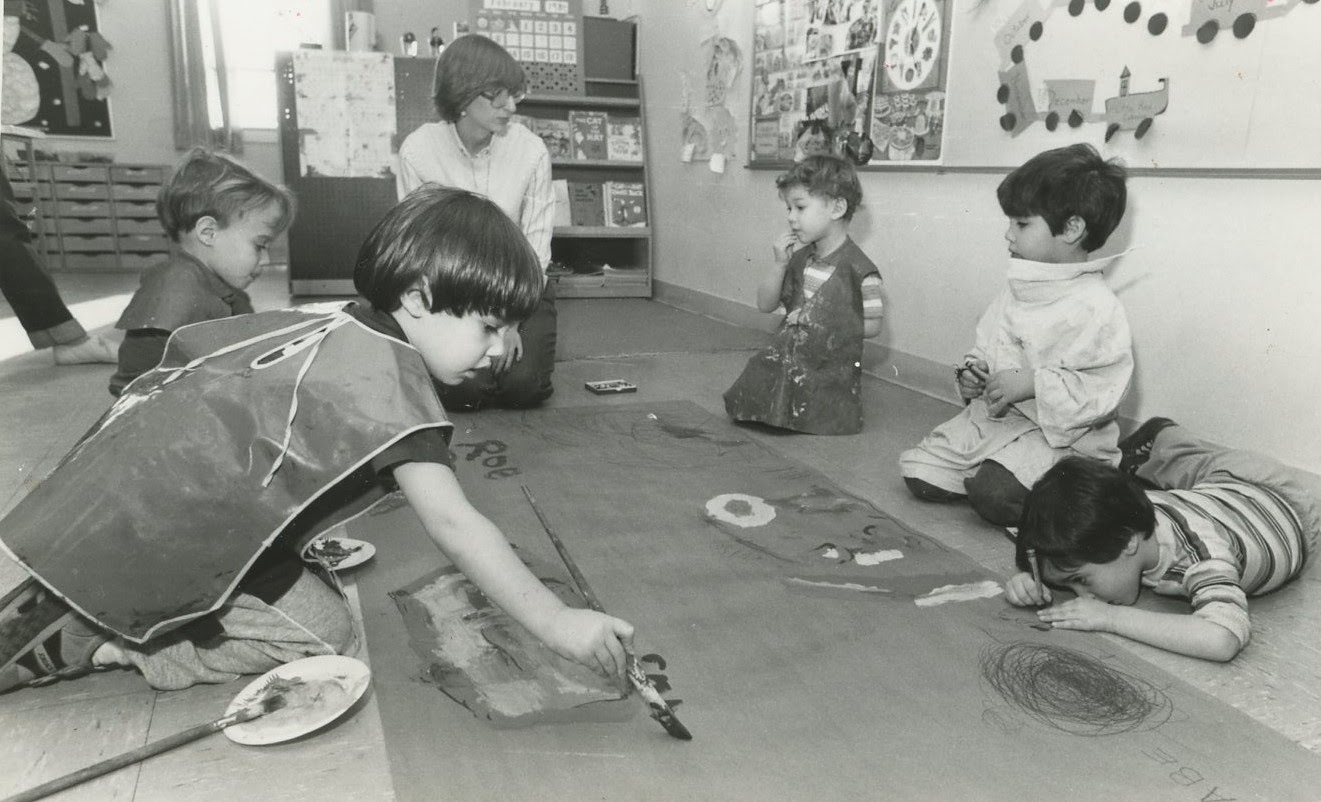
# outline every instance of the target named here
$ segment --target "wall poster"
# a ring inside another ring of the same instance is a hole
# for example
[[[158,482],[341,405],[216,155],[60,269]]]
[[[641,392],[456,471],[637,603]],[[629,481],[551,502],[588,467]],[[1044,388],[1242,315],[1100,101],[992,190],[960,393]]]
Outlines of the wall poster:
[[[103,67],[111,48],[98,31],[96,4],[82,0],[4,0],[3,98],[0,102],[0,122],[39,129],[51,135],[108,138],[113,136],[108,97],[111,83]]]
[[[845,156],[857,164],[916,161],[939,163],[942,155],[950,21],[946,0],[758,0],[755,16],[750,160],[766,162],[797,160],[814,153],[831,152]]]

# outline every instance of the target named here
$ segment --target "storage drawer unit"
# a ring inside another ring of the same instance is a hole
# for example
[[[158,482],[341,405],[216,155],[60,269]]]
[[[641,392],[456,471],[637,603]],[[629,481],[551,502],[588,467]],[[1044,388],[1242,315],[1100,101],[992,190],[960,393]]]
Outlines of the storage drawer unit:
[[[12,171],[18,199],[37,208],[37,245],[44,246],[47,265],[56,270],[140,270],[161,260],[171,247],[157,220],[155,201],[168,172],[165,166],[46,162],[21,163]]]

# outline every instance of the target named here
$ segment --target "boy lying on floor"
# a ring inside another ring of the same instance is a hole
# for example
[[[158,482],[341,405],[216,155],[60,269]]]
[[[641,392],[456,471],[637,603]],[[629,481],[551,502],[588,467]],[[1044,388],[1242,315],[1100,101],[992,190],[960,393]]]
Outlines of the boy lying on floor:
[[[1274,591],[1300,574],[1321,530],[1321,478],[1290,468],[1258,453],[1216,447],[1192,436],[1167,418],[1152,418],[1121,444],[1122,460],[1119,468],[1077,456],[1062,460],[1034,484],[1026,502],[1016,544],[1018,573],[1006,583],[1007,600],[1020,607],[1053,603],[1052,588],[1071,590],[1079,597],[1039,610],[1038,617],[1058,628],[1109,632],[1180,654],[1220,661],[1232,660],[1249,641],[1250,631],[1247,597]],[[1188,598],[1192,614],[1157,612],[1133,608],[1143,586],[1163,595]],[[1028,551],[1033,551],[1045,586],[1038,592]]]

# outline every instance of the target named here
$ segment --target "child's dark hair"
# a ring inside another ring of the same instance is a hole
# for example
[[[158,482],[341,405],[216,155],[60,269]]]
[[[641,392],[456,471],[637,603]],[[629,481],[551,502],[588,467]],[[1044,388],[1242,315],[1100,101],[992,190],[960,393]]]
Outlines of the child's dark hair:
[[[1115,160],[1104,160],[1091,144],[1078,144],[1045,151],[1033,157],[1006,177],[997,188],[998,200],[1005,215],[1016,218],[1039,216],[1045,220],[1052,234],[1059,235],[1070,218],[1077,216],[1086,224],[1086,232],[1080,246],[1089,253],[1103,246],[1122,218],[1126,207],[1126,170]]]
[[[423,282],[430,293],[430,310],[461,316],[474,312],[510,321],[525,319],[532,313],[542,294],[543,282],[539,259],[521,231],[497,205],[485,198],[468,191],[428,184],[411,193],[384,216],[368,235],[360,248],[354,270],[354,288],[378,310],[392,312],[400,308],[404,294]]]
[[[525,91],[526,79],[522,67],[502,46],[488,37],[477,34],[468,34],[456,39],[442,51],[436,62],[431,95],[441,119],[452,123],[458,121],[464,109],[480,95],[504,90],[512,95]]]
[[[848,204],[843,220],[851,220],[862,199],[862,188],[855,169],[848,161],[836,155],[812,155],[794,165],[776,179],[776,186],[781,194],[796,186],[803,186],[810,194],[833,199],[842,199]]]
[[[1039,559],[1046,559],[1062,570],[1072,570],[1085,563],[1102,564],[1111,562],[1118,558],[1134,535],[1149,537],[1155,529],[1154,506],[1137,482],[1114,467],[1097,460],[1072,455],[1062,460],[1045,473],[1032,487],[1025,501],[1016,544],[1016,563],[1021,570],[1030,571],[1026,550],[1034,547]]]
[[[222,227],[228,227],[239,217],[273,205],[280,210],[275,232],[283,231],[292,221],[295,210],[294,198],[288,190],[261,177],[227,155],[202,148],[194,148],[184,155],[157,195],[156,208],[158,218],[170,239],[178,243],[182,235],[192,230],[201,218],[208,216],[215,218]]]

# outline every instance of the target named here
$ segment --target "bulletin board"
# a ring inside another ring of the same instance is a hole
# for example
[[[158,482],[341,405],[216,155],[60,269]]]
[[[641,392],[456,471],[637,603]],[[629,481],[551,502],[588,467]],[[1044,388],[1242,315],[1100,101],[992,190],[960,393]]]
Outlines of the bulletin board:
[[[352,273],[358,248],[377,221],[396,204],[394,137],[396,132],[395,71],[388,53],[353,53],[310,49],[276,54],[278,120],[284,182],[298,198],[298,212],[289,231],[289,288],[293,295],[354,295]]]
[[[0,117],[4,123],[36,128],[52,135],[109,138],[113,136],[108,95],[110,84],[106,78],[103,65],[109,54],[109,46],[99,33],[96,4],[81,0],[4,0],[3,111]]]
[[[937,101],[924,104],[928,131],[940,124],[939,158],[925,164],[940,169],[1001,169],[1014,167],[1042,150],[1082,141],[1095,145],[1106,157],[1119,157],[1136,173],[1321,174],[1321,115],[1314,108],[1321,89],[1321,6],[1310,0],[983,0],[939,7],[949,21],[941,40],[948,61],[932,68],[946,83]],[[867,134],[879,154],[901,125],[919,130],[914,117],[905,118],[885,84],[886,67],[893,63],[886,34],[892,15],[911,5],[935,5],[938,0],[884,0],[878,20],[880,62],[868,95],[859,95],[859,104],[871,104]],[[758,40],[774,41],[772,4],[787,9],[812,0],[762,0],[755,25]],[[770,131],[756,104],[760,79],[754,63],[752,133],[765,141]],[[790,89],[793,93],[777,101],[796,113],[808,111],[807,89]],[[901,165],[873,157],[855,160],[864,167],[923,166],[920,158]],[[751,159],[753,167],[783,166],[783,159]]]

